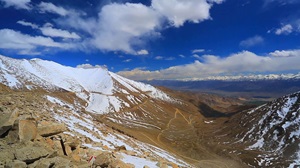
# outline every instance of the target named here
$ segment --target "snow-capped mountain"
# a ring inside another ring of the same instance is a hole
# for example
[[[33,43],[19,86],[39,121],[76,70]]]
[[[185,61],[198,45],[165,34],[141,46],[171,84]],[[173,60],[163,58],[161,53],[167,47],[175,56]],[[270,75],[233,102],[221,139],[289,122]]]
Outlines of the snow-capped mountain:
[[[88,111],[100,114],[111,112],[117,112],[125,108],[129,108],[139,102],[141,102],[145,99],[150,98],[167,101],[172,101],[172,99],[166,94],[152,86],[126,79],[105,69],[101,68],[87,69],[67,67],[54,62],[37,59],[27,60],[19,60],[6,57],[0,55],[0,82],[14,89],[26,89],[31,90],[41,88],[49,91],[58,90],[64,90],[73,92],[80,98],[87,102],[86,109]],[[136,97],[131,95],[139,95]]]
[[[289,73],[291,74],[276,74],[260,75],[262,74],[254,75],[246,75],[228,76],[214,76],[199,78],[193,78],[179,80],[182,81],[247,81],[266,80],[299,80],[300,78],[300,73],[296,74],[295,74]]]
[[[300,166],[300,117],[300,91],[283,97],[250,111],[245,114],[240,118],[240,116],[234,117],[241,122],[239,124],[242,129],[242,133],[238,134],[239,142],[246,143],[246,150],[253,151],[259,151],[262,153],[257,156],[256,161],[258,166],[269,167],[295,167]]]
[[[127,150],[124,155],[123,161],[131,159],[130,163],[134,163],[137,167],[144,166],[137,163],[142,161],[159,168],[156,162],[161,159],[165,159],[171,168],[172,163],[184,167],[291,167],[299,166],[300,154],[300,92],[286,96],[252,110],[240,100],[202,94],[187,93],[168,90],[163,88],[159,89],[152,86],[124,78],[103,68],[86,69],[63,66],[54,62],[37,59],[27,60],[21,60],[0,56],[0,84],[0,89],[4,90],[2,105],[8,108],[17,106],[27,111],[29,116],[35,116],[39,126],[51,122],[64,123],[68,129],[61,135],[80,139],[82,148],[87,148],[95,150],[114,151],[123,145]],[[32,99],[30,103],[26,102],[28,98]],[[150,159],[144,156],[151,154]],[[11,100],[16,99],[18,103]]]

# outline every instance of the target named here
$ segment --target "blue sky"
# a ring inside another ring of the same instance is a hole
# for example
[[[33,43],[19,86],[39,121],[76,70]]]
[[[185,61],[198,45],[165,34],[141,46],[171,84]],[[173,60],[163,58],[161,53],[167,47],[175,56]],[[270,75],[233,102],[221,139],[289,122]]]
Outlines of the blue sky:
[[[296,73],[300,71],[300,0],[294,0],[146,0],[79,0],[75,1],[65,0],[56,1],[52,0],[0,0],[0,54],[16,58],[38,58],[50,60],[66,65],[75,67],[90,68],[99,66],[106,66],[109,70],[135,80],[156,79],[175,79],[198,78],[210,76],[250,74],[287,73]]]

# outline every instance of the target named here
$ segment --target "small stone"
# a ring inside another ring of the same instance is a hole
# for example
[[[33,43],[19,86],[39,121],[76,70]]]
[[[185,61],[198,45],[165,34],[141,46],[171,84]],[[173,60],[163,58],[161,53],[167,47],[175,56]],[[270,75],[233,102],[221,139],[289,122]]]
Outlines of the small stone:
[[[126,151],[126,147],[123,145],[121,146],[117,146],[115,149],[115,151]]]

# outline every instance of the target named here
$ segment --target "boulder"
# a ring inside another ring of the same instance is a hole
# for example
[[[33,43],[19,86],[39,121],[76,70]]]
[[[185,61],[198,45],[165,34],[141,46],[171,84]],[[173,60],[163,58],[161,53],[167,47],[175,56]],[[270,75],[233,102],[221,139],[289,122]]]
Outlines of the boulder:
[[[46,125],[38,126],[38,134],[44,137],[53,136],[51,135],[56,135],[63,132],[67,130],[65,125],[63,124],[49,124],[51,125]]]
[[[33,120],[19,120],[19,125],[18,123],[19,127],[18,129],[19,135],[19,139],[22,141],[29,141],[34,140],[37,136],[37,131],[36,122]]]
[[[106,152],[101,153],[100,155],[96,156],[96,158],[94,162],[94,164],[97,168],[97,166],[104,167],[108,167],[115,159],[112,153]]]
[[[49,154],[49,152],[45,149],[41,147],[29,146],[27,146],[16,150],[15,155],[16,159],[22,161],[26,162],[28,164],[32,163],[40,159],[48,156]]]
[[[10,130],[13,126],[16,119],[18,118],[19,114],[18,110],[17,109],[15,110],[14,111],[10,113],[2,114],[0,117],[0,137],[1,137]]]
[[[36,122],[33,120],[15,120],[15,121],[8,134],[8,141],[11,143],[17,143],[19,140],[24,141],[29,141],[33,140],[37,137],[37,133]]]

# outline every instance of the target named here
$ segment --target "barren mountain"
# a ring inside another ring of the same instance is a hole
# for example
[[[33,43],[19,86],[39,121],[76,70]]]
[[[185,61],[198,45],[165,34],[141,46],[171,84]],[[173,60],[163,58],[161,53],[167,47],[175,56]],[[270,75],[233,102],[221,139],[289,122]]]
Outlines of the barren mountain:
[[[0,56],[0,75],[1,89],[1,99],[0,147],[13,157],[7,158],[0,154],[0,161],[7,165],[23,162],[28,166],[35,167],[41,164],[51,163],[52,166],[59,167],[58,161],[52,161],[63,158],[71,165],[82,167],[89,165],[86,161],[89,157],[97,155],[94,166],[102,160],[110,160],[109,165],[116,168],[116,165],[142,167],[146,165],[151,167],[219,167],[284,166],[298,163],[290,160],[297,156],[297,150],[293,151],[289,146],[297,142],[298,134],[294,133],[287,135],[284,131],[299,128],[296,116],[299,110],[296,98],[298,94],[280,99],[282,103],[273,102],[255,109],[239,99],[226,98],[215,95],[173,91],[165,88],[158,88],[145,84],[127,79],[101,68],[85,69],[66,67],[53,62],[36,59],[30,60],[18,60]],[[18,147],[25,150],[29,147],[35,146],[47,151],[33,158],[16,157]],[[23,139],[23,122],[32,124],[33,130],[37,130],[33,137]],[[285,162],[277,163],[278,159],[285,160]],[[270,118],[276,111],[278,115]],[[288,120],[292,124],[286,124]],[[283,154],[284,150],[289,154]],[[270,143],[273,139],[274,143]]]

